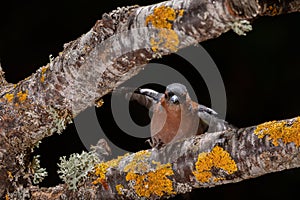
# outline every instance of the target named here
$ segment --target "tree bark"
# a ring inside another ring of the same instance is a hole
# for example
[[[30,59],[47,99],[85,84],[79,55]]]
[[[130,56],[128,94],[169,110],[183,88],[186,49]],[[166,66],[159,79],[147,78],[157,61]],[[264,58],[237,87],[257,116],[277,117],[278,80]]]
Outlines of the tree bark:
[[[66,187],[60,186],[48,190],[33,187],[31,183],[33,173],[30,167],[30,154],[39,141],[51,135],[56,132],[61,133],[68,123],[79,113],[88,107],[93,105],[95,101],[115,88],[120,84],[138,73],[148,61],[154,58],[169,54],[187,46],[216,37],[232,29],[241,35],[250,29],[248,23],[244,24],[245,20],[252,20],[260,16],[281,14],[300,11],[300,0],[276,1],[246,1],[224,0],[207,1],[187,0],[174,0],[143,7],[133,6],[120,8],[108,14],[104,14],[101,20],[97,21],[90,31],[76,40],[66,44],[63,51],[55,58],[50,58],[49,64],[42,67],[29,77],[14,85],[5,81],[2,69],[0,71],[0,131],[1,135],[0,140],[0,197],[17,190],[24,195],[30,195],[34,199],[39,192],[47,196],[59,194],[61,191],[65,191],[66,198],[70,195],[81,195],[75,192],[66,191]],[[201,151],[211,151],[210,147],[201,147]],[[94,194],[84,191],[90,195],[99,195],[101,190]],[[90,189],[96,186],[87,183]],[[225,183],[226,179],[217,183]],[[224,151],[230,151],[224,146]],[[235,154],[230,155],[235,159]],[[217,142],[212,139],[211,143]],[[164,163],[162,159],[158,162]]]
[[[45,189],[31,188],[30,193],[34,199],[42,199],[45,197],[53,199],[60,199],[61,195],[74,199],[157,199],[164,198],[188,192],[195,188],[208,187],[212,187],[218,185],[237,182],[269,173],[297,167],[300,167],[300,153],[299,149],[300,141],[300,117],[287,120],[268,122],[260,125],[246,128],[229,130],[222,132],[209,133],[199,136],[194,137],[168,145],[160,149],[152,149],[145,151],[141,151],[134,154],[126,155],[117,159],[102,163],[96,168],[106,168],[103,170],[104,180],[94,183],[101,175],[94,172],[90,175],[88,180],[74,192],[67,189],[67,185],[61,185],[56,187]]]

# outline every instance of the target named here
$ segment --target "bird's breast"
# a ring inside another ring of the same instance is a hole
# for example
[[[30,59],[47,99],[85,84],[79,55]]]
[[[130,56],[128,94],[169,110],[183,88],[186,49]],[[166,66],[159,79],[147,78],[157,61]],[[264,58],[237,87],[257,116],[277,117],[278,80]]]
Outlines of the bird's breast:
[[[154,110],[153,115],[151,121],[151,137],[159,140],[163,143],[166,144],[180,139],[189,137],[198,133],[199,119],[197,115],[191,112],[185,111],[183,107],[179,106],[169,106],[167,107],[162,106],[155,108],[158,110]]]

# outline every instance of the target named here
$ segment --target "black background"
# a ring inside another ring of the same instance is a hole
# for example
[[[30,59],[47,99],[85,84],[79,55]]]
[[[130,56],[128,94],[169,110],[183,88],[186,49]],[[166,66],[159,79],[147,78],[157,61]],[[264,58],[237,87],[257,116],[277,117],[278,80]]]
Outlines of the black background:
[[[253,24],[254,30],[245,37],[240,37],[231,31],[215,39],[201,43],[216,63],[222,75],[225,85],[227,96],[227,115],[226,120],[239,127],[245,127],[271,120],[290,118],[298,116],[300,112],[299,103],[300,99],[299,90],[300,57],[299,53],[300,39],[300,13],[272,17],[264,17],[256,20]],[[109,1],[110,5],[106,2],[89,0],[73,1],[69,0],[57,1],[13,1],[1,2],[0,60],[8,81],[15,83],[34,73],[36,69],[48,63],[50,54],[56,56],[63,48],[63,44],[75,39],[89,30],[104,12],[108,12],[119,6],[136,4],[145,5],[157,2],[158,1],[139,1],[135,0],[127,1]],[[244,181],[237,184],[230,184],[208,189],[199,189],[185,196],[176,197],[175,199],[196,199],[205,197],[226,199],[257,198],[261,197],[277,199],[282,198],[295,198],[298,193],[300,178],[300,169],[295,169],[282,172],[269,174],[258,178]],[[42,182],[41,186],[52,186],[58,183],[59,179],[55,173],[59,156],[66,155],[76,152],[80,152],[85,149],[78,136],[74,125],[70,125],[61,136],[57,135],[44,139],[40,147],[35,153],[41,155],[42,167],[47,167],[49,176]],[[142,142],[138,144],[122,136],[120,141],[115,141],[133,151],[149,147]],[[155,62],[162,62],[178,70],[181,59],[172,55]],[[104,106],[97,110],[100,121],[102,116],[109,116],[110,107],[109,102],[109,95],[106,95]],[[117,138],[121,135],[109,117],[105,117],[105,123]],[[204,87],[198,85],[195,89],[196,93],[203,93],[200,103],[210,106],[208,94],[198,90]],[[193,86],[198,80],[191,80]]]

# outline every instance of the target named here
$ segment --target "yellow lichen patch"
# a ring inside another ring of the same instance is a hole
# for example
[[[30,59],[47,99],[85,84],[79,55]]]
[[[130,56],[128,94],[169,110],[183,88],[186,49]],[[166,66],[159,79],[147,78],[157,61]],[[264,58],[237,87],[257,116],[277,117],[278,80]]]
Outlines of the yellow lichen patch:
[[[160,6],[160,7],[155,8],[153,14],[149,15],[146,19],[146,24],[147,26],[150,22],[151,23],[153,27],[161,29],[158,34],[156,38],[151,38],[150,40],[150,44],[153,52],[157,52],[159,48],[162,48],[167,49],[173,52],[175,52],[176,51],[179,44],[179,38],[177,34],[173,29],[172,31],[173,21],[179,16],[183,16],[184,12],[184,10],[176,10],[172,8],[164,6]]]
[[[126,181],[132,181],[134,189],[137,194],[142,197],[149,197],[153,194],[154,195],[161,196],[164,194],[175,194],[173,188],[172,181],[167,177],[174,174],[170,163],[162,164],[159,162],[152,161],[150,164],[148,159],[152,152],[146,151],[141,151],[136,153],[133,157],[130,163],[125,166],[124,172],[127,172]],[[151,164],[155,165],[153,170],[151,168]]]
[[[174,30],[163,29],[158,33],[158,37],[156,38],[152,38],[150,39],[150,43],[151,47],[154,52],[157,52],[159,48],[163,48],[168,49],[173,52],[175,52],[178,48],[179,42],[179,38],[177,34]]]
[[[30,76],[26,77],[24,80],[26,81],[30,79],[32,77]]]
[[[95,175],[99,177],[94,181],[93,180],[93,184],[97,184],[99,183],[103,185],[105,184],[106,179],[106,175],[107,170],[109,167],[112,168],[118,166],[118,165],[122,158],[123,158],[129,154],[125,154],[124,156],[118,156],[118,158],[105,162],[98,163],[95,167]]]
[[[9,200],[9,195],[7,193],[5,196],[5,200]]]
[[[111,167],[115,167],[118,166],[120,162],[123,158],[128,156],[130,154],[128,153],[124,154],[123,156],[119,156],[115,159],[105,162],[109,164],[108,165]]]
[[[237,166],[234,160],[231,158],[229,153],[222,148],[218,146],[217,146],[212,149],[212,151],[208,153],[204,152],[199,154],[197,162],[196,161],[195,166],[196,170],[193,173],[196,178],[198,181],[203,183],[211,181],[218,181],[223,180],[224,177],[213,177],[213,175],[211,171],[213,168],[216,169],[220,169],[224,170],[227,174],[231,174],[237,171]]]
[[[279,15],[281,13],[282,9],[277,7],[276,5],[272,6],[273,5],[268,6],[266,10],[268,11],[266,12],[272,16]]]
[[[45,75],[43,73],[40,79],[41,82],[43,83],[45,80]]]
[[[21,91],[17,93],[17,96],[20,102],[23,102],[27,99],[28,91],[27,89],[25,92]]]
[[[212,180],[215,182],[221,181],[226,179],[223,177],[216,177]]]
[[[123,185],[119,184],[117,186],[116,184],[116,189],[119,195],[122,195],[123,194],[122,189],[125,187]]]
[[[171,29],[172,27],[172,23],[170,23],[176,19],[176,10],[175,10],[172,8],[164,6],[160,6],[160,7],[155,8],[153,14],[148,16],[147,15],[146,22],[147,26],[150,21],[152,25],[157,28],[164,28]]]
[[[5,93],[5,98],[6,98],[8,102],[12,102],[13,98],[14,98],[14,94],[7,93],[6,95]]]
[[[124,171],[125,172],[129,172],[129,171],[137,173],[141,173],[147,171],[150,167],[149,163],[145,161],[147,160],[146,159],[150,157],[151,154],[152,153],[146,150],[136,152],[131,162],[125,166]]]
[[[49,67],[49,65],[45,66],[44,65],[41,69],[41,76],[40,81],[43,83],[45,79],[45,73]]]
[[[93,180],[93,184],[96,184],[101,183],[102,185],[103,181],[107,180],[106,179],[106,176],[105,175],[109,166],[107,163],[103,162],[98,164],[95,167],[95,175],[99,177],[100,178],[97,178],[94,182]]]
[[[185,11],[182,9],[178,11],[178,15],[181,16],[183,16]]]
[[[175,194],[175,190],[174,192],[173,187],[172,181],[167,177],[174,174],[172,167],[170,163],[168,163],[163,165],[159,164],[159,166],[155,171],[151,171],[143,174],[138,174],[131,171],[127,173],[126,177],[126,181],[134,181],[134,189],[138,196],[145,197],[149,198],[152,195],[156,195],[160,197],[166,194],[168,195]]]
[[[101,107],[104,103],[104,100],[102,99],[96,101],[96,106],[97,108]]]
[[[13,176],[11,172],[9,171],[7,171],[8,177],[11,181],[13,178]]]
[[[44,65],[41,69],[42,74],[44,74],[47,70],[49,67],[49,65],[45,66]]]
[[[255,134],[260,138],[267,136],[269,140],[272,140],[273,145],[278,146],[279,139],[280,140],[285,144],[293,142],[298,148],[300,145],[300,117],[297,117],[291,124],[287,122],[283,121],[279,121],[279,122],[275,121],[267,122],[257,126],[257,127],[254,131]]]

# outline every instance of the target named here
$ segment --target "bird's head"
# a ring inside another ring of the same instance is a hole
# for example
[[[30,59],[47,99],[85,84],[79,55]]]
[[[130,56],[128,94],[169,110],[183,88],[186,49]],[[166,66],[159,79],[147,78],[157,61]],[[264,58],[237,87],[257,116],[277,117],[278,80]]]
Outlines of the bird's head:
[[[167,86],[165,92],[165,99],[166,99],[168,103],[178,105],[183,103],[187,101],[188,95],[187,90],[185,86],[179,83],[174,83]]]

